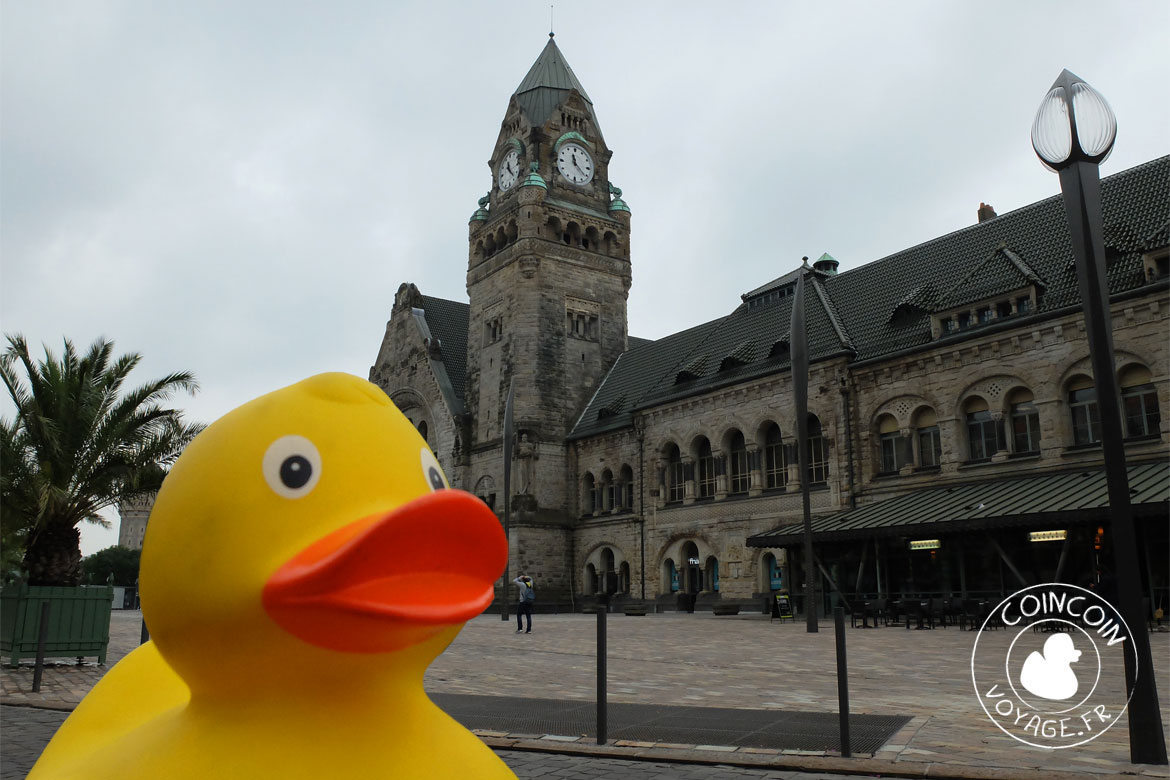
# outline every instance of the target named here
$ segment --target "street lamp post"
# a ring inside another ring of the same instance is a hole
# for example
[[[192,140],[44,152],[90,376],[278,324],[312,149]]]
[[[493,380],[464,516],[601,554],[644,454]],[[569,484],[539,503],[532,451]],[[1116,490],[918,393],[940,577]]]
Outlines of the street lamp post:
[[[1118,608],[1129,627],[1134,652],[1124,654],[1129,710],[1130,755],[1132,763],[1168,764],[1146,621],[1142,610],[1136,537],[1128,483],[1113,345],[1105,260],[1099,174],[1098,166],[1110,154],[1116,135],[1116,119],[1103,97],[1081,79],[1065,69],[1050,89],[1038,111],[1031,130],[1033,147],[1045,166],[1059,174],[1083,306],[1098,407],[1112,527]]]
[[[808,344],[804,305],[804,274],[809,269],[807,256],[802,259],[802,265],[798,272],[790,324],[790,348],[793,392],[796,421],[798,464],[802,498],[804,543],[803,548],[804,585],[806,628],[806,633],[818,633],[819,629],[815,593],[815,569],[812,537],[809,482],[809,459],[807,425],[808,372]]]

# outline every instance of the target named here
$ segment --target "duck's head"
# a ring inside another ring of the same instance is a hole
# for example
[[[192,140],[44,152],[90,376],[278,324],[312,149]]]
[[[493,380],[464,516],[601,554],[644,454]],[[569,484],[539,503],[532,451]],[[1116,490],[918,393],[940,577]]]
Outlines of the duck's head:
[[[146,534],[140,577],[144,615],[159,650],[195,690],[245,676],[253,683],[279,665],[294,667],[296,675],[343,658],[361,664],[385,652],[430,659],[452,639],[461,624],[488,606],[506,558],[506,542],[497,518],[481,501],[467,493],[451,489],[433,453],[413,426],[376,385],[346,374],[322,374],[264,396],[230,412],[199,435],[176,462],[157,497]]]

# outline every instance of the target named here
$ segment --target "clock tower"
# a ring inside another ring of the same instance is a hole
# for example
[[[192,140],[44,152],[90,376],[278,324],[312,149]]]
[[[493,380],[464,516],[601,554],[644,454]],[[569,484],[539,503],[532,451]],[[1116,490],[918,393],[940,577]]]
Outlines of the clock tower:
[[[471,438],[467,459],[469,488],[486,476],[502,492],[502,435],[505,400],[510,382],[515,379],[514,417],[517,442],[512,484],[517,522],[535,527],[568,527],[575,479],[569,463],[566,437],[605,374],[627,347],[627,297],[631,282],[629,246],[630,211],[609,179],[610,150],[603,137],[592,102],[551,36],[547,44],[510,99],[488,163],[491,187],[469,223],[467,398]],[[524,550],[513,545],[516,565],[524,566]]]

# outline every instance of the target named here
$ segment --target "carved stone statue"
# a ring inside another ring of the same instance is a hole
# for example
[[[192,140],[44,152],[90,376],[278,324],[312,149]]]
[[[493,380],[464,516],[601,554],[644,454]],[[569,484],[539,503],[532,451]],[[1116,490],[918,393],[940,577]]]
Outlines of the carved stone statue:
[[[517,446],[515,455],[518,486],[517,494],[522,495],[530,495],[532,491],[532,486],[534,475],[535,460],[539,457],[534,443],[530,442],[527,433],[521,435],[521,439]]]

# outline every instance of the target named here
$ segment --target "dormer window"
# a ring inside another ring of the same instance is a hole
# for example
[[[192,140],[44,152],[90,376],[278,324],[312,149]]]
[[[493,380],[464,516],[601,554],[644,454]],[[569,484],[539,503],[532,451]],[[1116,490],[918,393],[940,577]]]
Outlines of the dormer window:
[[[983,307],[978,309],[976,313],[977,319],[979,324],[987,324],[991,322],[992,318],[991,307]]]
[[[971,316],[969,312],[963,312],[958,315],[958,330],[965,330],[971,327]]]
[[[1032,312],[1032,302],[1030,296],[1024,296],[1016,299],[1016,308],[1017,314],[1023,315]]]

